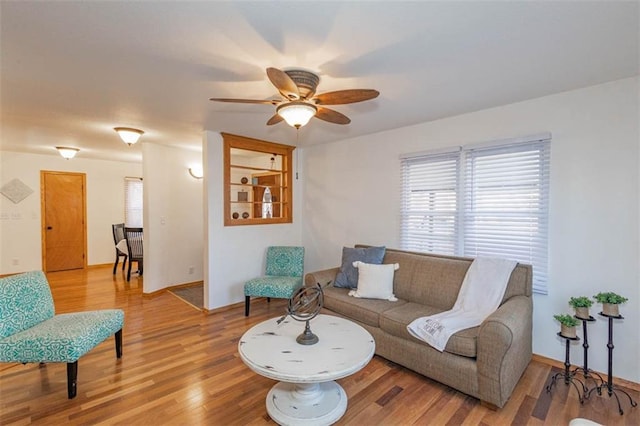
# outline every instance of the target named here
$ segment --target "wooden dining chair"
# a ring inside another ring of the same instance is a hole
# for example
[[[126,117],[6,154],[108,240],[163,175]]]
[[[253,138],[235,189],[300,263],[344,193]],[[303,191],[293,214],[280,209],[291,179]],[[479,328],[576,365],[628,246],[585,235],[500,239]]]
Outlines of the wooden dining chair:
[[[143,275],[143,228],[133,227],[125,227],[124,229],[125,239],[127,244],[129,259],[129,263],[127,275],[127,281],[130,281],[132,263],[137,261],[139,277]]]
[[[125,240],[124,230],[125,224],[123,223],[116,224],[112,224],[112,232],[114,241],[115,251],[115,260],[113,268],[113,274],[115,275],[117,267],[120,257],[125,257],[122,265],[122,269],[124,272],[127,261],[128,255],[129,254],[122,251],[118,246],[121,241]]]

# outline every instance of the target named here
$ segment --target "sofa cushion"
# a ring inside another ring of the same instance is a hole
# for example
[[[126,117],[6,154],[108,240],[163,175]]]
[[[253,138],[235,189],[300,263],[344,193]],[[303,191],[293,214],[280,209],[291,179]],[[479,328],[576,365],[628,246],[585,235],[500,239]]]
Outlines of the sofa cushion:
[[[379,327],[379,317],[381,313],[391,308],[399,306],[407,302],[400,300],[392,302],[386,300],[372,299],[359,299],[348,296],[349,289],[345,289],[328,286],[323,289],[324,293],[324,307],[338,314],[374,327]]]
[[[399,264],[389,264],[383,265],[369,264],[357,261],[352,264],[357,268],[359,273],[357,289],[349,292],[349,295],[358,298],[365,298],[380,299],[392,301],[398,301],[393,292],[393,284],[394,272],[399,268]]]
[[[398,298],[435,307],[443,311],[451,309],[455,303],[461,286],[467,271],[473,260],[457,259],[405,252],[390,249],[386,251],[383,263],[400,263],[400,269],[396,272],[394,280],[394,293]]]
[[[396,336],[418,342],[425,345],[429,344],[412,336],[407,330],[407,325],[417,318],[432,315],[443,311],[431,306],[408,302],[403,305],[386,310],[382,312],[379,319],[380,327],[383,331]],[[474,358],[477,356],[477,338],[480,327],[474,327],[468,329],[462,330],[452,335],[448,341],[444,351],[450,353],[462,356]]]
[[[353,262],[360,261],[370,264],[381,264],[385,254],[385,246],[379,247],[364,247],[355,248],[343,247],[342,256],[342,262],[340,270],[337,274],[334,283],[334,287],[345,288],[356,288],[358,280],[358,270],[353,266]]]

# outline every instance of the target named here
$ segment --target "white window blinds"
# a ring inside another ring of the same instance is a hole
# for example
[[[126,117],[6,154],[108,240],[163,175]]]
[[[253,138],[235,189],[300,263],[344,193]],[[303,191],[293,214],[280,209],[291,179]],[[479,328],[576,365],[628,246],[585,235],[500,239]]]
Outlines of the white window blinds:
[[[143,182],[142,178],[129,177],[125,177],[125,225],[128,227],[143,227]]]
[[[401,245],[403,249],[473,257],[484,256],[508,258],[533,265],[533,291],[546,294],[547,277],[549,168],[550,164],[550,137],[542,138],[525,138],[525,142],[504,141],[480,147],[463,147],[459,151],[408,156],[402,159]]]
[[[455,254],[458,250],[456,231],[458,224],[458,172],[460,160],[459,151],[403,159],[402,167],[402,181],[403,191],[402,204],[401,239],[403,248],[409,250]]]

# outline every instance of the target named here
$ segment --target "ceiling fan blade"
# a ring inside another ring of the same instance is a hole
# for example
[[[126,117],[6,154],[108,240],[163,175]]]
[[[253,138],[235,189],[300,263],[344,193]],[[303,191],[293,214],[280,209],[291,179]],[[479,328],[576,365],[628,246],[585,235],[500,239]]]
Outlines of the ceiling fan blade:
[[[290,100],[298,100],[300,96],[298,88],[295,82],[284,72],[276,68],[271,67],[266,70],[269,79],[272,83],[284,97]]]
[[[269,125],[273,125],[283,121],[283,118],[277,113],[271,117],[267,122],[266,124]]]
[[[282,101],[278,100],[258,100],[244,99],[222,98],[210,98],[211,101],[223,102],[238,103],[260,104],[264,104],[277,105]]]
[[[351,89],[349,90],[343,90],[324,93],[316,96],[313,100],[318,105],[333,105],[346,104],[360,102],[376,98],[379,94],[378,90],[368,89]]]
[[[318,107],[315,117],[320,119],[331,123],[345,125],[350,123],[352,121],[348,117],[334,110],[328,109],[329,108]]]

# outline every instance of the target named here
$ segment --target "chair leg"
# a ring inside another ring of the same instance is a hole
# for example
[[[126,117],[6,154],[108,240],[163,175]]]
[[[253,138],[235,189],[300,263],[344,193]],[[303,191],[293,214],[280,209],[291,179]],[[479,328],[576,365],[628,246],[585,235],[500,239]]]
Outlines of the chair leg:
[[[272,298],[268,297],[267,298],[267,302],[270,303],[270,299]]]
[[[113,268],[113,275],[115,275],[119,259],[119,255],[116,250],[116,255],[115,262]],[[123,266],[124,268],[124,265]]]
[[[131,270],[132,264],[133,263],[131,259],[129,259],[129,263],[127,275],[127,281],[130,281]]]
[[[122,357],[122,328],[115,333],[115,347],[117,359]]]
[[[78,361],[71,363],[67,363],[67,370],[68,392],[68,399],[72,399],[75,398],[77,390],[77,379]]]
[[[247,317],[249,316],[250,304],[250,296],[245,296],[245,316]]]
[[[125,269],[126,263],[127,263],[128,255],[127,257],[125,254],[124,259],[122,267],[122,271],[126,270]]]

